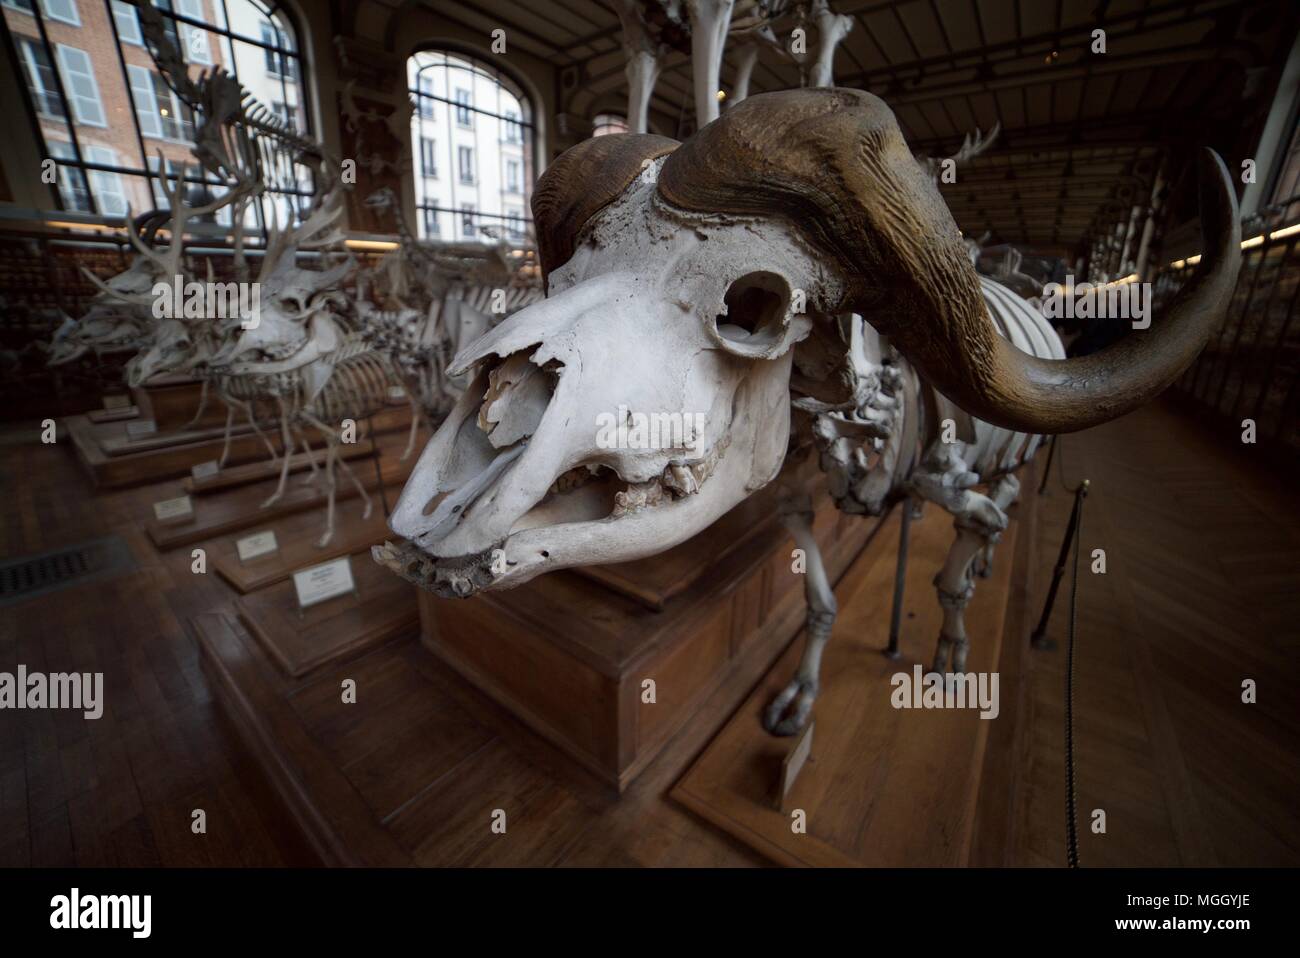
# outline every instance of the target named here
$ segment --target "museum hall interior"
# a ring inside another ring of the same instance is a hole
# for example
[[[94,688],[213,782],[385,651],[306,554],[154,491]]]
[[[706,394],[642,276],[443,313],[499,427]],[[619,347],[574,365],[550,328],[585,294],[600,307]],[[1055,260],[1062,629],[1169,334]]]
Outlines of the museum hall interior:
[[[1292,0],[0,0],[0,469],[0,869],[172,869],[349,866],[664,868],[814,867],[1071,869],[1300,866],[1300,6]],[[66,880],[50,926],[108,920]]]

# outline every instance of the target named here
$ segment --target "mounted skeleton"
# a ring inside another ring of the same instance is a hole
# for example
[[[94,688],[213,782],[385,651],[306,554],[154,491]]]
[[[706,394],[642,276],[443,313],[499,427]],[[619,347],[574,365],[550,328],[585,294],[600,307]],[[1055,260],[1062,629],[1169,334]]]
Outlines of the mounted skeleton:
[[[162,371],[186,371],[203,378],[205,402],[210,391],[227,405],[226,443],[219,463],[224,464],[229,452],[235,410],[243,411],[253,429],[261,436],[256,409],[274,409],[282,442],[282,459],[263,435],[281,478],[266,506],[283,496],[293,453],[301,446],[315,477],[318,468],[304,429],[309,426],[323,435],[327,449],[323,477],[328,492],[326,530],[319,544],[328,542],[334,531],[335,470],[340,467],[356,483],[369,516],[371,501],[337,451],[343,419],[361,420],[385,405],[397,378],[388,359],[371,351],[358,332],[335,314],[346,305],[338,287],[356,265],[350,256],[321,271],[298,267],[298,252],[311,246],[325,259],[343,248],[338,222],[343,210],[340,163],[319,143],[298,133],[245,93],[232,76],[213,69],[192,80],[151,4],[137,3],[142,29],[165,80],[199,117],[194,151],[203,169],[221,182],[234,184],[225,195],[199,209],[186,205],[183,195],[184,169],[172,191],[163,186],[170,202],[171,242],[164,253],[130,234],[140,257],[167,279],[184,277],[183,244],[187,221],[231,205],[235,276],[243,282],[250,274],[242,237],[247,203],[265,198],[269,188],[296,193],[306,169],[317,184],[301,224],[279,228],[277,205],[270,203],[268,241],[254,282],[261,295],[255,317],[170,317],[155,325],[153,337],[132,363],[128,375],[134,384]]]
[[[525,276],[504,236],[494,243],[424,244],[409,232],[395,191],[385,186],[367,197],[366,204],[374,209],[392,211],[401,243],[372,269],[359,272],[353,303],[368,343],[390,357],[420,417],[433,431],[459,396],[465,382],[446,374],[446,367],[457,351],[487,330],[498,320],[542,298],[540,283]],[[404,459],[414,450],[415,420]],[[378,306],[370,300],[372,288],[380,301]]]
[[[1240,265],[1235,203],[1227,171],[1209,150],[1201,158],[1205,250],[1199,272],[1152,327],[1085,358],[1066,360],[1033,355],[1018,345],[1034,330],[998,329],[952,218],[930,179],[915,161],[885,103],[861,91],[809,89],[752,96],[681,145],[656,135],[607,136],[584,142],[552,163],[533,197],[549,299],[521,311],[462,352],[451,369],[472,374],[472,383],[425,450],[389,523],[408,543],[375,550],[378,561],[442,596],[512,587],[551,569],[643,559],[687,540],[782,473],[789,449],[818,448],[844,507],[869,511],[903,494],[920,495],[953,509],[969,542],[951,553],[939,585],[958,597],[969,587],[969,560],[1003,524],[1014,486],[1002,479],[1030,450],[1025,437],[1083,429],[1121,415],[1160,392],[1191,362],[1220,317]],[[816,694],[820,651],[829,632],[828,584],[810,555],[808,593],[814,617],[801,670],[765,716],[769,730],[789,733],[806,718]],[[973,422],[962,437],[976,462],[996,462],[988,495],[970,489],[976,477],[959,450],[934,447],[930,431],[906,422],[917,408],[904,394],[922,389],[1002,431],[982,437]],[[618,410],[701,412],[706,426],[689,440],[630,449],[600,443],[596,416]],[[870,343],[854,344],[838,316],[858,313],[907,363],[867,362],[845,378],[838,371],[870,357]],[[948,615],[937,658],[959,658],[960,621]],[[838,454],[836,429],[852,427],[847,455]]]

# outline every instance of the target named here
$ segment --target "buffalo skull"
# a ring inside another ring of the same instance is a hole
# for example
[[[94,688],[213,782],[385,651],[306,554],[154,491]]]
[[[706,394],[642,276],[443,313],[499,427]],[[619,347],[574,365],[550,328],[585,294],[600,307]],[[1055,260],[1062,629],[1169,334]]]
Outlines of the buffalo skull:
[[[459,596],[518,585],[550,569],[633,560],[655,554],[692,537],[778,474],[788,446],[792,357],[814,328],[842,312],[859,312],[935,386],[967,412],[995,425],[1035,434],[1075,431],[1117,417],[1164,389],[1196,355],[1213,327],[1236,277],[1233,204],[1222,163],[1208,151],[1202,158],[1202,206],[1213,225],[1201,268],[1152,328],[1091,356],[1061,361],[1030,357],[996,334],[958,228],[930,179],[914,160],[887,105],[866,92],[842,89],[805,89],[751,96],[681,145],[659,136],[630,134],[586,140],[556,160],[540,181],[532,204],[549,298],[517,313],[460,352],[448,372],[469,374],[470,385],[426,448],[389,522],[406,543],[375,548],[375,559],[437,594]],[[680,414],[701,427],[654,441],[611,445],[600,437],[610,418]]]

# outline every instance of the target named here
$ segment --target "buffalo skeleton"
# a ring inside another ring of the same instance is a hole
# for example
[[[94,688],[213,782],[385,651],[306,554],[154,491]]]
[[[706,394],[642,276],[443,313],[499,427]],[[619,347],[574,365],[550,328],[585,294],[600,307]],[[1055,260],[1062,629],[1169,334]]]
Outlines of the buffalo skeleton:
[[[799,545],[808,550],[808,639],[798,671],[763,715],[769,732],[791,735],[807,721],[818,691],[820,659],[836,610],[811,531],[797,473],[800,454],[816,452],[837,504],[847,512],[873,513],[908,495],[935,502],[954,515],[959,536],[936,582],[945,613],[934,668],[963,668],[967,642],[961,615],[972,589],[971,565],[1002,529],[1017,487],[1012,471],[1031,454],[1038,436],[1082,429],[1117,417],[1159,393],[1191,362],[1221,316],[1241,260],[1235,198],[1222,160],[1206,149],[1199,158],[1205,250],[1200,268],[1153,325],[1092,356],[1061,360],[1058,343],[1022,311],[992,312],[958,230],[928,173],[914,160],[887,105],[867,92],[841,89],[803,89],[751,96],[682,144],[654,135],[607,136],[585,141],[556,160],[540,181],[532,203],[549,298],[510,317],[460,353],[449,369],[472,377],[469,387],[426,447],[389,521],[405,542],[375,548],[376,559],[413,582],[447,597],[516,586],[549,570],[643,559],[689,539],[761,487],[779,479],[795,487],[782,509]],[[703,431],[656,447],[612,448],[597,443],[597,416],[618,409],[703,413]],[[936,422],[954,418],[961,444],[937,442]]]

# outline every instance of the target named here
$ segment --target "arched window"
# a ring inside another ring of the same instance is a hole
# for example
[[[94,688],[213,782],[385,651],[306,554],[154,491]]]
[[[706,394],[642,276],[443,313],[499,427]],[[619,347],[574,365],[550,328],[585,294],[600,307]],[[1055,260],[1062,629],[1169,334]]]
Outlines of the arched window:
[[[6,40],[22,71],[46,157],[55,160],[60,205],[67,210],[111,216],[147,211],[164,203],[159,172],[174,173],[187,164],[187,201],[206,202],[220,181],[199,171],[193,155],[194,115],[160,73],[147,47],[137,8],[125,0],[0,0]],[[252,96],[299,132],[310,133],[303,66],[295,28],[279,0],[151,0],[164,22],[164,31],[183,56],[191,78],[214,66],[233,74]],[[279,201],[283,212],[311,189],[296,172],[272,185],[270,201]],[[250,223],[260,221],[261,210],[251,207]]]
[[[531,225],[530,199],[536,174],[534,107],[521,87],[490,64],[459,53],[437,50],[418,51],[408,61],[408,84],[416,106],[411,127],[419,237],[432,239],[492,242],[498,237],[524,241]]]
[[[626,119],[623,115],[610,113],[604,113],[594,116],[592,137],[613,134],[627,133],[629,128]]]

